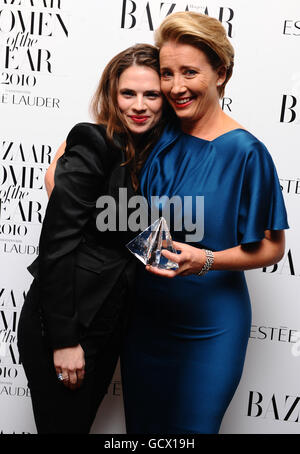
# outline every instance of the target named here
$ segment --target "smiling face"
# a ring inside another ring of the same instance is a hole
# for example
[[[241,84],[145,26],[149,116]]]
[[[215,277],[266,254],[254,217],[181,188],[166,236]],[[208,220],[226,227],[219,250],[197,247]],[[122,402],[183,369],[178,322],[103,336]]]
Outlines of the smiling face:
[[[225,79],[225,74],[219,73],[213,69],[204,52],[197,48],[188,44],[182,44],[171,41],[163,45],[160,52],[161,84],[161,89],[164,94],[176,113],[182,124],[186,122],[197,122],[204,114],[208,109],[213,108],[219,104],[219,96],[217,88]]]
[[[155,70],[145,66],[134,65],[124,70],[119,79],[117,102],[125,123],[130,131],[134,134],[143,134],[155,126],[161,117],[163,102],[160,86],[160,80],[159,76]]]

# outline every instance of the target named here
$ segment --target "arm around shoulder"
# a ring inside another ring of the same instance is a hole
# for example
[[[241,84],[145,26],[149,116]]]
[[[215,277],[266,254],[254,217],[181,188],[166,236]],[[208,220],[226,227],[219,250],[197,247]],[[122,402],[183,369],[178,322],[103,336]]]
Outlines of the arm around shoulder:
[[[71,147],[75,145],[87,146],[91,149],[98,149],[99,157],[101,157],[101,152],[103,148],[104,142],[104,132],[103,128],[99,125],[94,124],[90,123],[78,123],[71,129],[68,135],[66,140],[61,144],[56,153],[53,160],[47,170],[45,176],[45,185],[48,197],[49,199],[55,185],[55,173],[58,159],[65,153],[66,149]],[[106,159],[102,160],[106,162]]]

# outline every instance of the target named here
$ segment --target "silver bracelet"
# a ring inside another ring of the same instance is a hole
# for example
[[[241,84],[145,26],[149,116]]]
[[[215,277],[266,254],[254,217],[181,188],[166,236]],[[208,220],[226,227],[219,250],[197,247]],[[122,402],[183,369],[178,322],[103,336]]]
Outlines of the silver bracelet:
[[[205,275],[211,268],[214,262],[214,257],[213,252],[209,250],[205,250],[206,257],[206,261],[203,266],[198,275],[201,276]]]

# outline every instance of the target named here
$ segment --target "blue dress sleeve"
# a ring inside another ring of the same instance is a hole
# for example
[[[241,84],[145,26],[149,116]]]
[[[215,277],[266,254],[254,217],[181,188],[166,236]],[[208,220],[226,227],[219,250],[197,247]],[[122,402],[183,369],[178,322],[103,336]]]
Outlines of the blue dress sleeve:
[[[244,244],[259,241],[263,239],[265,230],[280,230],[289,228],[286,210],[278,177],[274,163],[270,154],[262,142],[256,141],[252,146],[247,158],[245,165],[243,183],[241,193],[238,217],[238,238],[240,244]]]

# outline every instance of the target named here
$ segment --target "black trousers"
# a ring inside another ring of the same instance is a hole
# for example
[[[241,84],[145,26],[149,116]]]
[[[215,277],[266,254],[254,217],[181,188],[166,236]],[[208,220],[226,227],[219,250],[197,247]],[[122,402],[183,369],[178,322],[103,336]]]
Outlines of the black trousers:
[[[88,434],[97,413],[98,408],[106,393],[114,372],[117,363],[124,326],[124,320],[126,312],[126,286],[122,275],[110,296],[101,307],[89,328],[83,328],[80,342],[85,354],[85,376],[82,386],[76,390],[71,390],[67,388],[58,380],[53,361],[53,351],[47,343],[47,337],[42,333],[37,293],[37,282],[33,281],[21,312],[18,328],[18,346],[21,360],[28,380],[31,396],[35,421],[38,433],[43,434]]]

